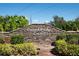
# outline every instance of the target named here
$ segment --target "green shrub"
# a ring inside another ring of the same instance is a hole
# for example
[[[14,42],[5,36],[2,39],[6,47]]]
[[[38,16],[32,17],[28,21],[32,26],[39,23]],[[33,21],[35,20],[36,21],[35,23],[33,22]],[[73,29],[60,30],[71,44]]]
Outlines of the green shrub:
[[[24,36],[22,35],[15,35],[11,37],[11,44],[17,44],[24,43]]]
[[[60,55],[73,56],[78,56],[79,54],[79,45],[73,44],[69,44],[65,42],[67,41],[63,40],[58,40],[54,43],[56,44],[55,50],[56,48],[56,53],[57,51]]]
[[[0,38],[0,43],[3,44],[4,42],[3,38]]]
[[[22,44],[18,44],[14,46],[15,48],[16,54],[19,55],[36,55],[37,54],[36,49],[32,43],[26,43]]]
[[[71,44],[78,44],[78,39],[73,38],[73,39],[68,40],[67,42]]]
[[[56,38],[56,40],[65,39],[67,43],[74,44],[79,44],[79,34],[65,34],[63,35],[62,33],[60,36],[59,34]]]
[[[5,55],[3,56],[8,55],[12,55],[12,48],[10,46],[12,45],[8,44],[0,44],[0,55]]]
[[[63,39],[64,37],[65,36],[58,35],[56,38],[56,40]]]
[[[0,55],[6,56],[13,55],[17,56],[18,55],[24,56],[31,55],[36,55],[37,53],[36,47],[31,43],[25,43],[21,44],[17,44],[15,45],[9,44],[0,44]]]
[[[68,44],[70,45],[67,45],[67,55],[72,56],[79,56],[79,45],[72,44]]]
[[[56,46],[55,48],[58,53],[61,54],[65,55],[65,53],[67,50],[67,42],[66,44],[65,40],[58,40],[55,42]]]

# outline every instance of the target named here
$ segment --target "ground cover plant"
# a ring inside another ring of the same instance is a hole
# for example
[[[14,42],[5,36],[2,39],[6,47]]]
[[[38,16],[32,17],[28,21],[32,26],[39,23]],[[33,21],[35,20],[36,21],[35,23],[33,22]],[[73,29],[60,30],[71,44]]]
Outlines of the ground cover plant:
[[[63,39],[67,42],[71,44],[79,44],[79,34],[69,34],[63,33],[65,34],[61,34],[56,37],[56,40],[60,40],[61,39],[62,40]]]
[[[68,56],[79,56],[79,35],[77,34],[65,34],[63,35],[59,35],[57,36],[57,40],[55,42],[55,50],[59,55]]]
[[[61,54],[59,55],[70,56],[79,56],[79,45],[73,44],[69,44],[64,40],[58,40],[55,42],[56,46],[55,49],[57,53]]]
[[[0,55],[5,56],[12,56],[10,55],[18,56],[16,55],[25,56],[30,55],[30,56],[38,54],[37,53],[36,47],[32,44],[34,43],[24,43],[22,44],[13,44],[15,45],[11,44],[0,44]]]
[[[6,43],[5,39],[9,39],[8,38],[0,37],[0,55],[5,56],[11,56],[12,55],[17,56],[18,55],[22,56],[26,56],[30,55],[28,56],[37,55],[37,49],[33,43],[31,42],[25,42],[24,40],[24,36],[19,34],[15,35],[12,35],[10,38],[10,43]]]

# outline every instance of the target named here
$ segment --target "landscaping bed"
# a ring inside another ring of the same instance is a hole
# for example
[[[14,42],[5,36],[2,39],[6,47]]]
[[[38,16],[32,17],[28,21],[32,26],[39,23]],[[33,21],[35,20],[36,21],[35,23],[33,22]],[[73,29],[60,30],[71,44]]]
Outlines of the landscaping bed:
[[[33,43],[31,42],[25,42],[24,40],[24,36],[22,35],[14,35],[10,37],[0,37],[0,55],[5,56],[12,56],[12,55],[16,56],[20,55],[21,56],[27,56],[30,55],[28,56],[37,55],[37,49]]]
[[[28,56],[32,55],[36,55],[37,53],[36,47],[32,44],[34,43],[24,43],[22,44],[0,44],[0,55],[7,56],[11,56],[12,55],[17,56],[18,55],[25,56],[30,55]]]
[[[79,34],[68,34],[66,35],[67,34],[58,36],[57,40],[55,42],[55,48],[53,49],[56,53],[56,54],[64,56],[79,56]]]

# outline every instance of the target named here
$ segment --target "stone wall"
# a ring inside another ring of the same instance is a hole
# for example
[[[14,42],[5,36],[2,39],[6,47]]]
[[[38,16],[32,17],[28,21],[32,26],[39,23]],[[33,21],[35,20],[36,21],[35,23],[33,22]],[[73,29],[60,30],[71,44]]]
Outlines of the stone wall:
[[[3,32],[5,33],[0,32],[0,37],[1,37],[5,36],[3,37],[8,36],[19,34],[25,35],[24,36],[26,41],[31,41],[38,42],[42,43],[40,42],[46,42],[44,43],[48,42],[51,42],[56,40],[56,36],[61,33],[63,32],[63,31],[57,28],[56,28],[53,26],[46,24],[32,24],[27,27],[20,28],[11,32]]]
[[[63,31],[50,25],[46,24],[34,24],[30,25],[28,27],[24,27],[11,32],[10,31],[10,35],[21,34],[25,36],[25,40],[28,41],[32,41],[41,42],[46,41],[50,41],[50,42],[55,40],[57,35],[63,32]]]

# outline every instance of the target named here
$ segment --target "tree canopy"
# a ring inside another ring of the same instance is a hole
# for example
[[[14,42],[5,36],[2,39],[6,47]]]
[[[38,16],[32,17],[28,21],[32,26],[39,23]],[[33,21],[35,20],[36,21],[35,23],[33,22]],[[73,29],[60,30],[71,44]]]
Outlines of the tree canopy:
[[[27,26],[28,25],[28,21],[25,16],[20,16],[14,15],[16,16],[0,16],[0,31],[6,31],[4,32],[11,31],[12,31],[18,28],[20,28],[24,26]]]
[[[70,31],[75,31],[79,30],[79,17],[76,18],[76,19],[69,21],[71,20],[68,21],[64,20],[64,18],[63,17],[55,16],[52,18],[55,20],[50,22],[52,26],[53,24],[54,26],[59,28],[63,30]]]

